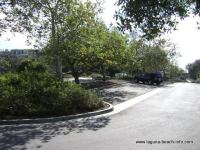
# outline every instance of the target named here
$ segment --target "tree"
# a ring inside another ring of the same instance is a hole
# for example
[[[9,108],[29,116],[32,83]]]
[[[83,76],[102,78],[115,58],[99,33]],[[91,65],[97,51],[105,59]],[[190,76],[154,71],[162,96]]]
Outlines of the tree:
[[[200,69],[200,60],[196,60],[196,61],[192,63],[187,65],[187,67],[186,67],[188,71],[191,78],[193,79],[197,79],[199,77]]]
[[[92,59],[92,51],[94,46],[93,41],[93,40],[97,40],[99,39],[94,39],[94,35],[96,24],[98,24],[98,18],[97,18],[94,5],[90,2],[86,2],[84,3],[79,3],[79,5],[73,8],[72,12],[68,17],[67,15],[65,19],[67,26],[64,28],[69,32],[65,32],[67,39],[63,42],[62,46],[63,52],[63,61],[64,65],[68,67],[70,70],[74,78],[76,83],[79,83],[79,76],[83,73],[87,72],[93,63],[91,59]]]
[[[179,77],[181,77],[182,74],[183,76],[184,71],[185,70],[183,70],[176,65],[178,64],[169,63],[166,68],[165,71],[166,77],[167,79],[171,79]]]
[[[129,63],[131,64],[127,67],[132,70],[132,75],[133,73],[142,72],[152,72],[164,70],[169,61],[165,50],[159,42],[155,43],[151,43],[147,44],[144,40],[136,40],[134,39],[130,41],[129,46],[127,60],[128,65]]]
[[[166,66],[168,63],[167,55],[165,51],[159,47],[155,46],[153,46],[146,49],[146,52],[142,59],[142,69],[143,67],[146,72],[152,72],[164,70]]]
[[[96,35],[96,27],[99,23],[99,20],[97,15],[98,11],[98,10],[95,4],[94,4],[89,1],[83,3],[80,2],[78,5],[74,5],[74,7],[71,7],[71,13],[67,16],[64,19],[64,25],[59,27],[58,32],[62,32],[63,37],[67,37],[60,41],[60,51],[62,55],[62,62],[64,67],[68,69],[74,78],[76,83],[79,83],[79,76],[83,73],[87,72],[86,73],[90,70],[92,63],[93,65],[92,59],[95,45],[95,41],[98,41],[98,37]],[[52,38],[50,36],[49,42],[45,48],[46,53],[52,60],[53,53],[52,55],[51,46],[53,42]]]
[[[56,66],[56,72],[58,77],[62,80],[62,58],[63,54],[62,53],[61,44],[68,38],[66,32],[68,32],[68,28],[64,28],[68,26],[65,20],[67,16],[73,13],[73,8],[78,6],[80,2],[79,0],[11,0],[10,2],[3,0],[0,6],[1,10],[5,15],[4,22],[0,22],[6,26],[5,28],[11,28],[11,31],[16,32],[28,32],[30,37],[37,37],[38,42],[42,41],[43,45],[49,41],[45,40],[51,38],[51,43],[50,47],[55,59],[54,61]]]
[[[138,28],[143,32],[143,36],[147,38],[147,39],[151,39],[159,35],[164,32],[170,31],[172,29],[176,29],[176,26],[178,22],[178,18],[183,19],[187,17],[192,13],[192,14],[200,16],[200,4],[199,0],[146,0],[118,0],[118,1],[117,5],[121,7],[117,13],[115,18],[119,21],[118,24],[122,31],[127,30],[131,30],[134,28]]]
[[[108,30],[104,24],[99,24],[96,31],[96,39],[94,42],[95,45],[93,51],[94,49],[93,54],[94,64],[99,71],[103,76],[103,79],[105,82],[106,78],[106,72],[107,72],[112,69],[109,68],[116,68],[122,64],[122,60],[124,52],[126,48],[126,44],[127,38],[120,33],[116,29],[112,29],[111,31]],[[112,74],[111,71],[110,74]]]
[[[143,45],[144,47],[143,43],[144,44],[141,40],[138,41],[134,39],[132,39],[128,44],[127,49],[126,47],[125,54],[123,60],[123,65],[124,71],[132,75],[133,75],[139,71],[140,69],[141,71],[141,61],[139,59],[138,54],[139,50],[144,48]],[[143,52],[142,49],[141,52]]]

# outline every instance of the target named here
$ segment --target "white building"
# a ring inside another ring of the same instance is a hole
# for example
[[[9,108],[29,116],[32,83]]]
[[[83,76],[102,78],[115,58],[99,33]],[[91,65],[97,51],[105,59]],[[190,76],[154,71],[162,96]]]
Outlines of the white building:
[[[19,58],[37,58],[41,55],[41,51],[40,50],[32,49],[13,49],[10,51],[12,55],[14,55]]]

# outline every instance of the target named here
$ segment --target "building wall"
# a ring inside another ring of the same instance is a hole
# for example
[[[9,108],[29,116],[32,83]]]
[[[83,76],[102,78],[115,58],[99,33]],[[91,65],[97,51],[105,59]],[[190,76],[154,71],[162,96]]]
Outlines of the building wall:
[[[10,53],[18,57],[19,58],[32,58],[30,59],[34,58],[38,58],[41,54],[41,51],[40,50],[28,49],[25,50],[21,49],[13,49],[9,52],[12,52]]]

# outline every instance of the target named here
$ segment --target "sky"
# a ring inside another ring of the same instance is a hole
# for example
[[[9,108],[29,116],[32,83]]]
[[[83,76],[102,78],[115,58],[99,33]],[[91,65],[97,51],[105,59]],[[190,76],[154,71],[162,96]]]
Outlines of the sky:
[[[180,52],[181,56],[178,60],[178,64],[181,68],[185,69],[185,66],[189,63],[191,63],[198,59],[200,59],[200,30],[197,29],[197,25],[196,23],[198,19],[199,18],[195,18],[192,17],[188,18],[187,18],[179,23],[178,28],[177,26],[178,30],[177,31],[173,31],[170,35],[169,33],[168,36],[171,40],[172,42],[176,44],[178,48],[177,50]]]
[[[171,40],[171,42],[175,43],[178,49],[176,50],[180,52],[181,56],[178,60],[177,62],[179,66],[183,69],[185,69],[185,66],[189,63],[193,63],[196,59],[200,59],[200,30],[197,29],[197,25],[196,23],[198,18],[189,17],[184,20],[180,22],[177,28],[178,29],[177,31],[173,31],[169,34],[167,34],[163,37],[166,37]],[[20,49],[33,48],[33,46],[30,46],[26,45],[26,36],[22,34],[17,33],[14,35],[8,32],[7,32],[0,37],[0,49]],[[117,11],[117,6],[114,5],[116,1],[117,0],[106,0],[103,6],[104,10],[103,14],[101,16],[108,27],[110,24],[116,22],[113,18],[113,14],[114,16],[116,9]]]

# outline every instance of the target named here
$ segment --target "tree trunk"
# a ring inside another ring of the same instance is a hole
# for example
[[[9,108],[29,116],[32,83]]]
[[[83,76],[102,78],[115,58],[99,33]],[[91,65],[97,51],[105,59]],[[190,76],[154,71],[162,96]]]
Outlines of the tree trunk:
[[[56,56],[56,63],[55,61],[56,65],[56,73],[58,78],[62,81],[63,81],[62,68],[62,58],[60,53],[59,52],[59,43],[57,43],[56,34],[56,20],[55,22],[56,18],[55,15],[53,11],[51,11],[51,24],[52,22],[51,32],[53,41],[52,42],[52,49],[54,52]]]
[[[63,81],[62,68],[62,58],[58,56],[57,55],[56,62],[56,71],[57,75],[61,81]]]
[[[106,81],[106,78],[104,66],[102,66],[102,69],[103,81]]]
[[[79,76],[78,73],[73,73],[73,78],[74,76],[75,82],[76,84],[80,84]]]

